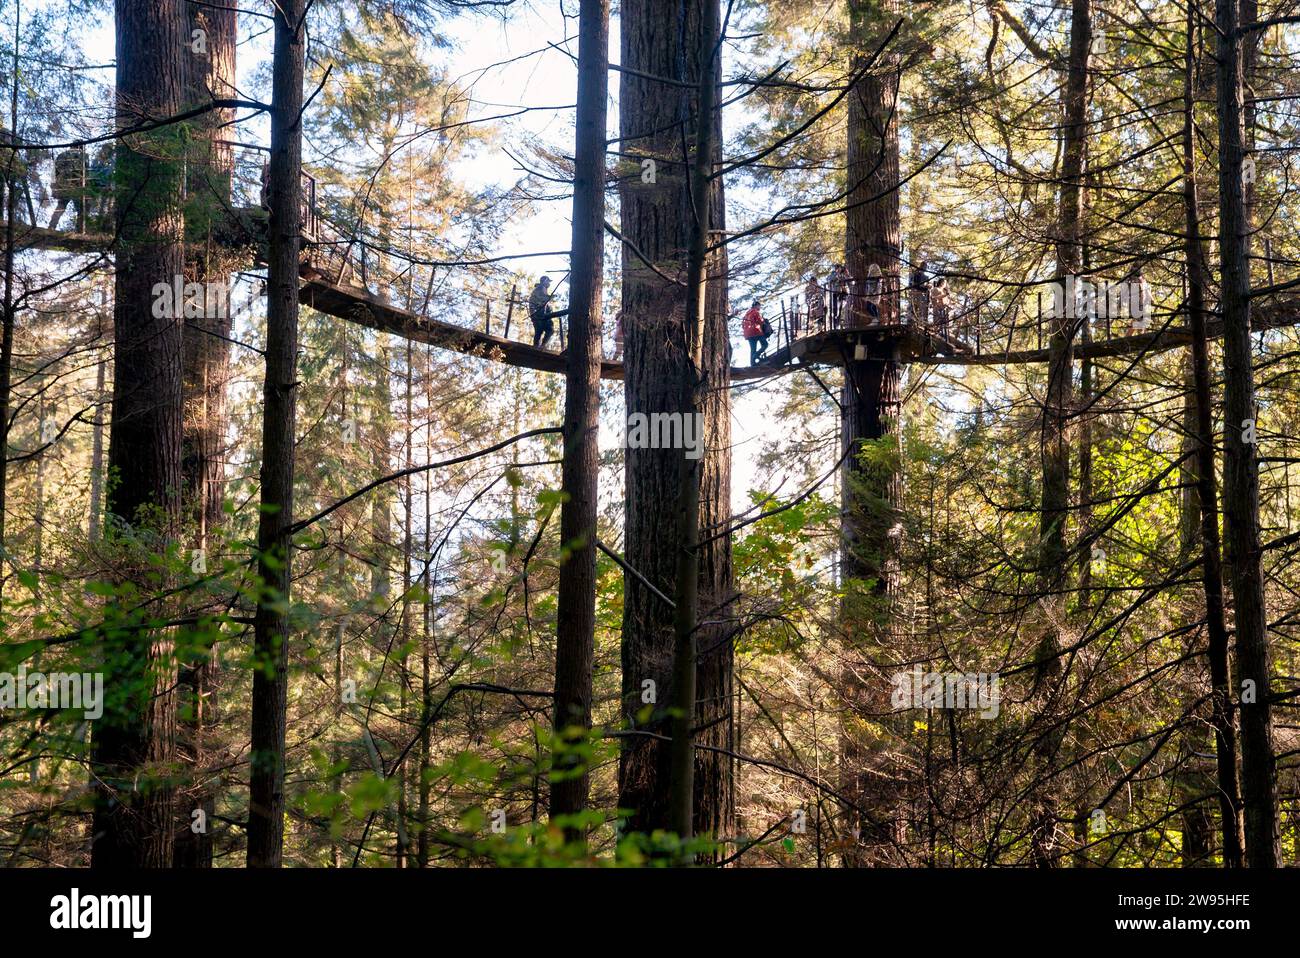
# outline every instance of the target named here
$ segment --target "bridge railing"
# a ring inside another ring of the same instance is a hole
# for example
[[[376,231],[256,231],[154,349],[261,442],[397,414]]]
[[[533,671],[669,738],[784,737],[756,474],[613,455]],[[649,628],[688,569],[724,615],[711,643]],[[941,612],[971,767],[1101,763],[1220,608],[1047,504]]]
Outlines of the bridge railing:
[[[869,293],[864,281],[853,282],[842,292],[819,287],[815,295],[806,290],[779,298],[780,321],[774,323],[775,345],[768,351],[775,351],[811,336],[837,330],[880,329],[910,329],[934,334],[949,344],[968,351],[978,347],[982,339],[983,322],[978,304],[959,302],[955,296],[946,308],[935,308],[930,287],[922,289],[908,288],[904,297],[899,276],[881,276],[877,293]],[[874,316],[867,305],[872,304],[876,310]]]
[[[772,311],[779,314],[774,322],[774,343],[769,343],[769,354],[811,336],[840,329],[909,329],[934,335],[950,347],[970,355],[978,356],[1046,349],[1053,323],[1049,292],[1017,290],[1013,295],[950,292],[947,309],[935,305],[932,287],[900,289],[899,278],[882,276],[879,294],[868,295],[862,283],[851,285],[842,296],[828,295],[824,287],[809,306],[809,294],[803,286],[787,296],[781,295]],[[1150,328],[1149,319],[1137,319],[1124,312],[1098,308],[1097,314],[1076,320],[1078,337],[1088,335],[1093,342],[1143,333]],[[873,316],[867,308],[868,302],[878,306]]]
[[[495,290],[475,290],[447,284],[448,267],[424,263],[397,250],[382,249],[317,213],[313,216],[315,235],[304,247],[304,256],[311,268],[330,284],[354,288],[409,312],[501,338],[528,341],[532,332],[528,317],[528,303],[516,284],[499,284]],[[558,347],[563,350],[567,338],[563,316],[555,317]],[[437,304],[436,312],[430,311],[433,303]]]

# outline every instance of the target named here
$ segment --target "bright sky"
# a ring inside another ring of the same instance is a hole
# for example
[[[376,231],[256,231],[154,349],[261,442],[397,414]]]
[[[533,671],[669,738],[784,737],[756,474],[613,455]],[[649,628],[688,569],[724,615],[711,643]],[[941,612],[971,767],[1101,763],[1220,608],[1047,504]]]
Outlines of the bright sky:
[[[450,25],[449,35],[456,47],[449,60],[450,75],[470,86],[481,116],[507,112],[513,107],[541,107],[575,103],[577,70],[570,56],[546,45],[560,45],[566,34],[572,38],[567,50],[576,55],[576,18],[563,19],[559,3],[545,3],[512,10],[509,22],[485,18],[466,18]],[[771,419],[766,413],[775,400],[776,386],[736,396],[733,405],[733,506],[738,510],[748,508],[747,492],[755,480],[754,460],[762,438],[771,438]],[[533,252],[567,247],[570,233],[569,200],[540,205],[534,217],[506,236],[499,253]],[[511,127],[572,149],[573,111],[537,110],[506,122]],[[504,184],[519,178],[523,173],[504,151],[477,159],[463,173],[472,182]],[[567,256],[527,261],[529,270],[561,273],[568,268]],[[618,73],[611,71],[608,133],[617,134]],[[618,20],[613,20],[610,32],[611,60],[617,62],[619,49]],[[742,339],[732,341],[736,364],[748,362],[747,347]],[[604,449],[616,443],[616,432],[602,428],[601,444]],[[612,316],[617,304],[606,303],[606,313]],[[575,3],[565,8],[576,12]]]
[[[564,19],[559,2],[515,4],[508,17],[465,15],[441,25],[452,49],[433,51],[431,55],[446,65],[449,77],[469,89],[474,101],[471,116],[490,116],[527,108],[532,110],[500,123],[502,144],[508,148],[526,134],[571,151],[573,110],[539,109],[574,104],[576,89],[576,68],[571,56],[547,44],[563,45],[566,34],[572,38],[566,48],[576,56],[576,3],[566,5],[573,16]],[[769,409],[775,401],[779,386],[748,390],[733,403],[733,495],[736,508],[748,508],[747,491],[755,479],[753,460],[762,438],[771,438]],[[569,199],[539,204],[531,218],[514,226],[503,238],[494,255],[518,254],[568,248],[570,236]],[[458,169],[459,178],[471,185],[509,185],[524,175],[516,162],[502,150],[482,151]],[[240,88],[251,91],[254,70],[264,69],[270,58],[270,35],[266,33],[238,48]],[[84,49],[91,62],[111,65],[114,53],[112,21],[110,17],[85,30]],[[519,261],[526,272],[562,275],[568,267],[566,255]],[[609,132],[617,131],[618,73],[610,72]],[[245,141],[265,140],[265,124],[263,120],[242,126],[238,138]],[[736,364],[748,362],[747,345],[737,335],[732,342]],[[611,23],[610,40],[611,59],[617,62],[619,46],[617,18]],[[613,445],[617,434],[602,430],[601,447]],[[112,83],[111,68],[94,74],[107,85]],[[611,316],[618,306],[607,297],[606,311]],[[733,298],[748,295],[748,290],[732,289]],[[245,37],[251,26],[247,17],[241,25]]]

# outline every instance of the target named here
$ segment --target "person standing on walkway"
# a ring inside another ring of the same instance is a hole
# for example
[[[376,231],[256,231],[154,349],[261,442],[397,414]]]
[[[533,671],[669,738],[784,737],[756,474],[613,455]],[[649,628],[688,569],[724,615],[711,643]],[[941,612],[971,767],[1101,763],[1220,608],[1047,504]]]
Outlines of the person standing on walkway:
[[[910,319],[913,324],[923,326],[927,323],[929,308],[929,285],[930,279],[927,269],[927,264],[926,260],[921,260],[912,273],[909,288]]]
[[[882,275],[880,266],[876,263],[870,263],[864,286],[864,297],[866,311],[870,325],[876,325],[880,323],[881,309]]]
[[[933,321],[937,334],[943,338],[947,338],[952,297],[946,278],[940,275],[933,282],[930,295]]]
[[[742,332],[745,339],[749,342],[751,354],[751,365],[757,365],[766,355],[770,326],[761,314],[760,301],[756,299],[749,310],[745,314],[742,321]]]
[[[815,276],[810,274],[807,278],[804,291],[808,320],[808,333],[821,331],[825,327],[826,313],[824,292],[818,283]]]
[[[827,282],[830,293],[830,314],[832,328],[838,328],[845,301],[848,288],[848,275],[844,265],[841,261],[836,264],[829,276]]]
[[[530,318],[534,327],[533,346],[545,349],[554,331],[549,305],[552,295],[550,288],[551,281],[549,276],[543,276],[531,291],[528,302]]]

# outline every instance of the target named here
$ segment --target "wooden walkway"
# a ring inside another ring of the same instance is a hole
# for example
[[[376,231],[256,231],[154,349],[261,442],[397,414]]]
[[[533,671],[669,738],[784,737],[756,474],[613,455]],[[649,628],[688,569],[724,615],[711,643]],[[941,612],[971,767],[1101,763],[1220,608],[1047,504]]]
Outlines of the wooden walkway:
[[[110,251],[114,237],[108,234],[81,233],[50,229],[18,222],[15,226],[15,249],[36,248],[69,252],[89,253]],[[7,223],[0,219],[0,238],[6,235]]]
[[[565,372],[564,353],[534,347],[528,343],[408,311],[360,287],[333,281],[306,261],[302,267],[302,303],[326,314],[429,345],[512,365],[552,373]],[[812,333],[771,352],[764,363],[756,366],[732,366],[731,375],[735,381],[755,380],[786,374],[803,366],[844,364],[858,345],[866,350],[856,355],[896,354],[900,361],[929,365],[1015,365],[1046,362],[1049,356],[1047,348],[1005,351],[973,351],[958,339],[941,337],[932,328],[897,325],[829,330]],[[1186,346],[1191,342],[1190,330],[1183,326],[1074,343],[1075,358],[1100,358],[1155,353]],[[78,253],[111,252],[114,238],[108,234],[75,233],[17,224],[16,246]],[[1268,303],[1257,303],[1252,312],[1253,332],[1300,325],[1300,296]],[[625,374],[621,361],[601,360],[601,378],[620,381]],[[1223,320],[1211,317],[1206,326],[1210,340],[1223,336]],[[0,238],[4,235],[6,224],[0,220]]]
[[[565,372],[565,356],[561,353],[535,347],[530,344],[407,311],[359,287],[333,283],[305,265],[303,271],[302,303],[324,313],[377,330],[390,333],[422,343],[512,365],[546,372],[561,373]],[[624,377],[621,362],[601,361],[601,378],[620,380]]]

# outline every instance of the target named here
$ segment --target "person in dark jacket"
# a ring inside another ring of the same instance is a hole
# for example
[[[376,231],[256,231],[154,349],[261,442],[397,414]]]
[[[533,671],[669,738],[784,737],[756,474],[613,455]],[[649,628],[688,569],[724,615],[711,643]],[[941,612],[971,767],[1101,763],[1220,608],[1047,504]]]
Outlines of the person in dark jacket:
[[[808,275],[805,286],[805,299],[808,321],[808,331],[810,335],[824,330],[826,326],[826,308],[824,291],[817,281],[815,276]]]
[[[89,193],[87,159],[85,151],[78,146],[57,153],[55,160],[55,171],[52,191],[57,203],[47,228],[57,230],[64,211],[71,205],[75,218],[75,229],[83,233],[86,227],[87,199]]]
[[[930,277],[927,271],[927,261],[921,260],[911,274],[911,280],[909,286],[909,303],[912,323],[923,327],[928,322],[930,285]]]
[[[554,327],[549,306],[552,295],[550,288],[552,282],[548,276],[543,276],[530,293],[528,304],[530,318],[534,327],[534,347],[546,348],[549,341],[554,332]]]
[[[832,328],[836,328],[840,325],[841,316],[848,289],[848,274],[843,262],[836,264],[829,276],[827,282],[830,293],[830,311]]]

